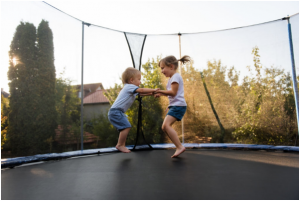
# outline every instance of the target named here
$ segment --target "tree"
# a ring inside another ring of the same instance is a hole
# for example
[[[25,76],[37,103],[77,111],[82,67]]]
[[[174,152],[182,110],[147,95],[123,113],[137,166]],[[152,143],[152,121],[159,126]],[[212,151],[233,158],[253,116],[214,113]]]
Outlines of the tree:
[[[223,140],[227,142],[231,140],[230,133],[232,124],[230,116],[233,115],[232,109],[234,93],[232,92],[232,88],[236,87],[237,79],[237,73],[233,66],[229,70],[231,81],[226,81],[226,76],[227,66],[221,63],[221,61],[214,60],[207,62],[207,67],[201,72],[193,67],[193,60],[182,67],[182,76],[184,81],[185,99],[187,103],[187,111],[184,117],[184,134],[186,142],[197,142],[200,138],[207,137],[212,137],[211,142],[222,142]],[[181,132],[179,126],[178,126],[176,130],[179,134]],[[201,77],[201,73],[205,79],[205,81]],[[214,115],[217,114],[218,118]]]
[[[45,147],[45,141],[49,138],[54,138],[55,134],[55,130],[57,127],[56,117],[57,117],[55,105],[55,88],[56,78],[54,62],[54,57],[53,36],[52,32],[47,21],[42,20],[37,30],[37,47],[38,51],[37,58],[37,68],[36,85],[38,96],[36,97],[38,106],[36,121],[38,124],[35,135],[38,149],[47,151],[42,147]]]
[[[64,72],[62,72],[59,78],[56,79],[55,96],[56,101],[57,123],[59,125],[62,127],[62,134],[58,140],[64,143],[57,149],[60,151],[66,150],[66,143],[71,140],[77,140],[77,145],[81,138],[80,128],[80,117],[81,113],[80,112],[81,100],[77,96],[76,90],[71,84],[71,80],[63,78]]]
[[[294,145],[294,140],[298,134],[298,130],[295,109],[295,105],[292,100],[294,96],[292,88],[290,75],[284,72],[284,70],[272,66],[263,68],[265,77],[262,76],[260,71],[262,67],[259,60],[260,56],[258,47],[254,47],[252,53],[256,75],[249,77],[245,77],[237,92],[242,95],[239,97],[243,100],[240,104],[237,118],[239,121],[236,126],[236,130],[232,133],[238,142],[277,145]],[[249,73],[253,75],[252,70],[249,65]]]
[[[272,66],[263,68],[260,62],[259,48],[255,46],[252,50],[254,68],[248,66],[249,72],[249,76],[243,77],[239,83],[240,73],[235,70],[234,65],[228,69],[220,60],[208,61],[207,66],[203,71],[207,88],[210,94],[212,101],[225,130],[224,142],[231,142],[250,143],[280,145],[294,145],[297,134],[297,125],[293,92],[290,75],[284,72],[284,70]],[[220,129],[218,127],[205,92],[205,88],[201,82],[200,72],[193,67],[193,61],[182,69],[182,76],[184,81],[185,97],[188,107],[184,118],[185,138],[185,142],[193,142],[197,141],[197,137],[212,137],[212,142],[220,142]],[[180,125],[174,124],[175,130],[179,133],[181,132]]]
[[[32,153],[32,146],[33,148],[32,139],[34,139],[36,124],[37,99],[36,80],[36,73],[37,65],[36,67],[37,48],[35,43],[36,41],[36,29],[33,24],[21,22],[21,23],[17,28],[10,47],[9,56],[9,65],[8,76],[10,91],[10,112],[8,117],[9,121],[7,134],[11,143],[12,153],[17,153],[28,154]]]
[[[9,64],[8,77],[10,89],[10,107],[8,131],[7,135],[11,142],[12,153],[25,155],[30,154],[42,153],[48,150],[46,140],[55,135],[56,122],[55,101],[55,72],[53,46],[53,37],[47,21],[42,20],[38,28],[38,34],[34,24],[21,22],[17,28],[10,47],[9,56]]]

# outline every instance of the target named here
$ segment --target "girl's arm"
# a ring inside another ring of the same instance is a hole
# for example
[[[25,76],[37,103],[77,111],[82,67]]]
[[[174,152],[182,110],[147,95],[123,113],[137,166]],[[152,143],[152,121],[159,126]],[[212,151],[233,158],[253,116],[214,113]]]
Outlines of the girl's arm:
[[[179,84],[175,82],[174,81],[171,85],[171,90],[160,90],[154,93],[157,94],[158,94],[166,96],[176,96],[177,92],[178,92]]]

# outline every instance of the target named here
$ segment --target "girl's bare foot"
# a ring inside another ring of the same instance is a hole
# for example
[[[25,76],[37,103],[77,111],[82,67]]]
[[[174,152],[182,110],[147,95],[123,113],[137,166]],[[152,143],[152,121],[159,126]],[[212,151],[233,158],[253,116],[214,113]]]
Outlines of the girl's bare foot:
[[[118,144],[115,148],[124,153],[130,153],[131,151],[124,146],[118,146]]]
[[[182,153],[184,152],[186,148],[185,147],[181,147],[183,148],[176,149],[176,151],[174,155],[170,157],[172,158],[177,157]]]

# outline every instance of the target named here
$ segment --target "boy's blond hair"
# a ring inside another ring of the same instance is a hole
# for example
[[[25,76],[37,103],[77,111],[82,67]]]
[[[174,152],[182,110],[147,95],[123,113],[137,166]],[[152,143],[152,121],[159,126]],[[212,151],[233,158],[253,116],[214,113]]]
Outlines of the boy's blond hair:
[[[132,67],[128,67],[122,74],[122,80],[123,84],[127,83],[128,84],[131,78],[133,78],[138,74],[140,74],[140,71]]]

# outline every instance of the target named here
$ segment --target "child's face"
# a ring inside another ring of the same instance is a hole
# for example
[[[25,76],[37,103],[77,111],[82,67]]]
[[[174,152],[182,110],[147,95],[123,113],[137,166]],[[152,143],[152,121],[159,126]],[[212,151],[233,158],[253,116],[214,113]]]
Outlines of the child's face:
[[[161,72],[167,77],[173,77],[171,76],[175,73],[174,66],[175,65],[167,66],[166,66],[162,61],[160,64]]]
[[[135,77],[130,79],[132,85],[133,84],[137,86],[139,86],[141,83],[141,75],[139,72],[136,76],[135,74]]]

